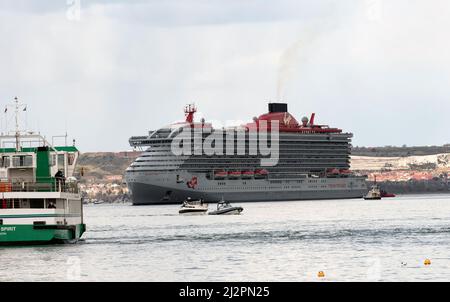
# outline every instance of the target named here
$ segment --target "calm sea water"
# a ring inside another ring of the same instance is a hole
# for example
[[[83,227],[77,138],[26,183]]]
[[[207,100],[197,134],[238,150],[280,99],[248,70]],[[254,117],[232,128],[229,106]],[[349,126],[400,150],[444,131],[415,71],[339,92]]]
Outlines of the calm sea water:
[[[424,195],[420,196],[406,196],[378,201],[350,200],[243,203],[244,211],[241,216],[178,216],[178,206],[89,205],[85,207],[85,219],[88,229],[83,241],[73,245],[0,248],[0,281],[253,281],[450,281],[450,195]],[[327,276],[323,279],[317,278],[318,271],[324,271]],[[423,261],[428,258],[433,263],[429,266],[424,266]]]

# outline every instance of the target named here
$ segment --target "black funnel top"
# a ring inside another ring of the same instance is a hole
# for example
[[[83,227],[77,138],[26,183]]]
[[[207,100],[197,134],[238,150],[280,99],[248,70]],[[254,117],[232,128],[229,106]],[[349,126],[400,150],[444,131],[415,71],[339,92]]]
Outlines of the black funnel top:
[[[268,105],[269,109],[269,113],[282,112],[288,112],[288,108],[286,103],[269,103]]]

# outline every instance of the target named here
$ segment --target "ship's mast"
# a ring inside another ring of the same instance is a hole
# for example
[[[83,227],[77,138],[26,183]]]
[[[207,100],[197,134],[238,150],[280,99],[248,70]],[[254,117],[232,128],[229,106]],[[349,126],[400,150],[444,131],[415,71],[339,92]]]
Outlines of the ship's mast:
[[[26,128],[26,122],[22,125],[23,129],[19,128],[21,127],[20,113],[27,111],[27,104],[20,103],[18,97],[15,97],[13,104],[7,104],[5,107],[5,113],[14,111],[15,117],[14,116],[15,125],[15,129],[8,129],[7,124],[6,126],[5,133],[1,133],[0,138],[0,147],[4,149],[6,144],[11,145],[15,145],[16,152],[21,152],[24,139],[29,139],[30,147],[34,143],[38,143],[39,145],[48,146],[53,151],[57,152],[54,146],[48,142],[46,138],[39,133],[35,133],[34,131],[28,131]],[[8,117],[5,117],[6,121],[8,121]],[[67,132],[65,136],[67,142]]]
[[[20,123],[19,116],[21,110],[26,111],[27,106],[24,104],[20,104],[19,101],[18,97],[14,97],[14,103],[11,105],[6,105],[5,114],[7,113],[8,109],[8,107],[13,107],[15,124],[15,128],[14,130],[10,132],[6,129],[8,134],[6,134],[11,136],[9,137],[14,137],[15,141],[16,152],[20,152],[21,150],[21,145],[20,141],[21,137]]]
[[[192,124],[194,120],[194,115],[197,111],[195,104],[190,104],[185,107],[186,121],[187,123]]]
[[[16,147],[16,151],[19,152],[20,152],[20,137],[19,122],[18,118],[19,112],[19,106],[18,97],[16,97],[14,98],[15,102],[15,131]]]

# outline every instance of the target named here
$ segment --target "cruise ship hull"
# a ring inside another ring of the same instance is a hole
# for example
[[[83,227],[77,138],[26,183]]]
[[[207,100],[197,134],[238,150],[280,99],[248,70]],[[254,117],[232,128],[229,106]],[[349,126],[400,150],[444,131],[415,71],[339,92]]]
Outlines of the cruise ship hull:
[[[173,204],[179,204],[189,197],[196,199],[202,198],[207,202],[218,202],[223,199],[232,202],[286,201],[295,200],[345,199],[358,198],[362,198],[367,191],[364,178],[320,179],[309,179],[281,181],[277,180],[257,180],[253,179],[249,180],[209,180],[204,177],[199,177],[199,183],[204,183],[196,188],[188,188],[185,183],[167,182],[166,184],[156,181],[152,183],[148,176],[139,180],[128,181],[128,186],[131,193],[134,205]],[[316,185],[320,182],[320,188]]]

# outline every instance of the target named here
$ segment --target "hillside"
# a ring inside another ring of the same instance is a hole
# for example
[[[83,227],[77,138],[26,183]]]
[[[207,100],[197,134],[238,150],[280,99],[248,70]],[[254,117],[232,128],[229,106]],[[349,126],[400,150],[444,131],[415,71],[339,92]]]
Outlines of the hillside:
[[[83,182],[91,181],[89,182],[115,181],[121,181],[126,168],[142,153],[138,152],[121,152],[117,153],[109,152],[97,152],[95,153],[83,153],[80,158],[77,171],[78,176],[83,171],[85,175],[81,178]]]
[[[352,156],[351,161],[351,166],[352,170],[366,171],[409,170],[440,170],[445,171],[450,169],[450,153],[444,153],[442,154],[418,156],[398,157],[380,157],[358,156]]]
[[[352,154],[356,156],[381,157],[399,157],[418,156],[433,155],[446,153],[450,153],[450,143],[442,146],[411,146],[413,147],[403,146],[399,147],[395,146],[373,147],[353,147]]]

